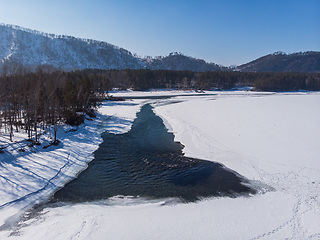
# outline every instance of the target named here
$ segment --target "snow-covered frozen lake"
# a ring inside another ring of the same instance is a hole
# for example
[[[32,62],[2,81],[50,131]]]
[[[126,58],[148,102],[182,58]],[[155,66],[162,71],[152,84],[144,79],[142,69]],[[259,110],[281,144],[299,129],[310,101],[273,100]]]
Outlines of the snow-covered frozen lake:
[[[62,147],[51,151],[34,153],[18,156],[3,164],[5,156],[0,154],[1,164],[0,206],[0,220],[8,226],[0,232],[0,239],[177,239],[320,239],[320,129],[319,125],[320,113],[320,93],[261,93],[242,91],[229,92],[215,92],[210,96],[183,96],[165,99],[139,99],[118,103],[104,103],[100,110],[100,114],[95,123],[89,122],[74,133],[69,133],[62,137]],[[187,157],[204,159],[220,163],[233,170],[260,186],[262,184],[267,187],[259,193],[250,197],[229,198],[225,197],[216,197],[193,203],[183,204],[167,199],[151,200],[119,196],[103,201],[46,207],[36,212],[26,212],[14,226],[10,226],[8,219],[14,221],[19,209],[23,209],[28,201],[32,205],[38,197],[48,197],[56,187],[45,188],[46,192],[23,199],[17,205],[14,201],[26,195],[31,187],[33,192],[41,188],[51,179],[59,186],[69,180],[93,158],[91,154],[102,140],[99,135],[104,129],[117,134],[128,132],[134,119],[142,106],[147,103],[151,103],[156,114],[162,118],[167,128],[174,134],[175,140],[181,142],[185,147],[183,151]],[[178,94],[174,92],[121,92],[113,95],[118,96],[153,96]],[[41,178],[30,177],[30,169]],[[68,171],[61,167],[66,165],[65,158],[68,158]],[[60,168],[63,175],[54,176]],[[44,168],[45,163],[50,164],[50,168]],[[15,165],[9,163],[14,160]],[[16,172],[21,175],[15,177]]]

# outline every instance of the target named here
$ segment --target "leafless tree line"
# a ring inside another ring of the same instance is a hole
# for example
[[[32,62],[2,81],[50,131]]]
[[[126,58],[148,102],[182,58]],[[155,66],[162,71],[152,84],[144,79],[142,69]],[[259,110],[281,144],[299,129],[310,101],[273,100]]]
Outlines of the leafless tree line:
[[[14,133],[22,130],[28,132],[28,138],[36,142],[39,140],[39,129],[45,130],[49,126],[55,129],[55,137],[54,141],[56,141],[56,123],[63,122],[73,125],[77,125],[83,122],[84,118],[84,113],[88,113],[98,106],[110,86],[108,79],[101,75],[97,74],[93,75],[73,72],[66,73],[60,72],[46,73],[40,69],[34,73],[19,74],[0,77],[0,132],[4,132],[10,136],[12,142]]]

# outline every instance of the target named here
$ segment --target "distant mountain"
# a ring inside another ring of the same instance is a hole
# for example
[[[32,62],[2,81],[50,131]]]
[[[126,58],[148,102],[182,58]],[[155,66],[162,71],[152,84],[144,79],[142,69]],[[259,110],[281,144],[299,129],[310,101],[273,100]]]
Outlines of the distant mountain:
[[[148,58],[141,58],[134,56],[127,50],[115,46],[105,42],[87,39],[76,38],[71,36],[49,34],[12,25],[0,24],[0,72],[17,72],[17,69],[25,69],[33,71],[40,65],[44,65],[49,66],[54,69],[60,69],[65,71],[86,69],[138,69],[144,68],[155,69],[186,70],[197,71],[216,71],[226,69],[212,63],[207,63],[203,60],[185,56],[181,54],[173,53],[166,57]]]
[[[34,71],[39,65],[44,65],[53,70],[58,69],[66,71],[88,69],[144,69],[146,68],[154,70],[160,69],[171,70],[186,70],[199,72],[212,71],[276,72],[320,72],[320,52],[310,52],[289,54],[281,53],[276,53],[265,56],[251,62],[235,67],[225,67],[212,63],[208,63],[201,59],[186,56],[180,53],[172,53],[164,57],[150,57],[142,58],[135,56],[127,50],[105,42],[87,39],[77,38],[70,36],[50,34],[32,30],[12,25],[0,24],[0,73],[12,73],[24,71]]]
[[[225,71],[229,70],[228,68],[212,63],[208,63],[201,59],[198,59],[191,57],[186,56],[180,53],[174,52],[176,53],[171,53],[167,56],[166,57],[146,58],[141,59],[145,64],[148,69],[155,70],[159,69],[176,70],[186,70],[203,72],[208,71],[220,71],[225,70]]]
[[[310,52],[302,52],[298,53],[288,54],[282,52],[278,52],[264,56],[248,63],[238,66],[236,69],[245,72],[320,72],[320,52],[308,51]]]
[[[21,65],[32,69],[40,65],[47,65],[64,70],[72,70],[89,68],[108,69],[121,69],[128,68],[135,69],[144,67],[144,65],[139,59],[135,57],[128,51],[105,42],[86,39],[82,39],[69,36],[49,34],[31,30],[11,25],[6,25],[2,24],[0,27],[0,69],[6,68],[11,70],[16,66]]]

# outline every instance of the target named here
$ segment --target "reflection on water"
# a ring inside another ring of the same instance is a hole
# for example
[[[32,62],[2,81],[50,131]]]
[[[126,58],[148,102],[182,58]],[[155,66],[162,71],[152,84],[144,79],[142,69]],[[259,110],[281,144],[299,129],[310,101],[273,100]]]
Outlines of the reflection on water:
[[[184,157],[182,153],[182,147],[180,143],[174,142],[174,137],[172,133],[168,133],[160,117],[156,116],[153,112],[151,106],[148,104],[143,106],[136,119],[133,124],[132,128],[128,133],[117,135],[106,132],[102,134],[103,142],[95,153],[95,159],[89,164],[88,168],[79,175],[76,179],[72,181],[54,195],[54,199],[58,201],[84,202],[105,199],[119,195],[152,198],[178,197],[186,201],[194,201],[202,197],[219,196],[229,196],[234,197],[240,194],[254,193],[254,190],[242,184],[245,180],[237,176],[219,164],[207,161],[191,158]]]

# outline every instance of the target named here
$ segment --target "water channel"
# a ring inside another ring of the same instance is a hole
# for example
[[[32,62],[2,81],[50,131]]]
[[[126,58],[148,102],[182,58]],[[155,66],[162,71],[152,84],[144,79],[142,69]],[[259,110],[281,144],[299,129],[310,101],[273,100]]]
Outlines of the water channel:
[[[89,163],[88,168],[84,171],[76,178],[54,194],[54,201],[71,202],[84,202],[101,200],[120,195],[126,196],[141,197],[149,199],[177,197],[184,201],[195,201],[203,198],[215,196],[226,196],[235,197],[239,195],[247,195],[256,191],[249,187],[246,180],[218,163],[192,158],[185,157],[182,152],[183,146],[179,143],[174,141],[174,135],[168,132],[163,123],[162,119],[153,113],[152,105],[146,104],[142,108],[134,122],[130,131],[124,134],[114,134],[106,132],[102,134],[103,141],[94,155],[94,160]]]

